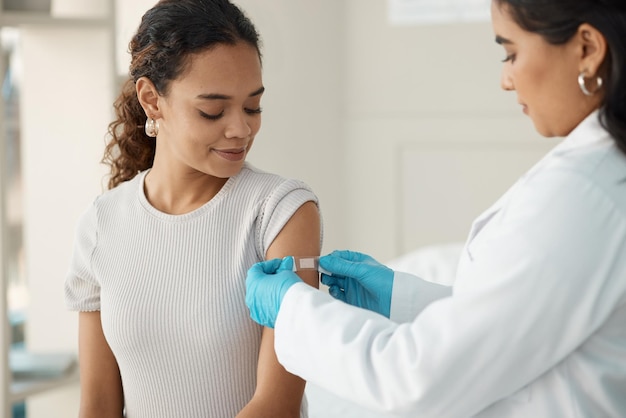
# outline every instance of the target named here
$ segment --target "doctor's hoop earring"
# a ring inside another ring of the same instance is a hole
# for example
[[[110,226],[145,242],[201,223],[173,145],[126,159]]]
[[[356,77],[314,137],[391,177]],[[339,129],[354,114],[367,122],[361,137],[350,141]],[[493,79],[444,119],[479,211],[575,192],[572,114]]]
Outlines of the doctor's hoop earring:
[[[596,77],[596,87],[594,91],[587,90],[585,76],[585,72],[581,72],[578,77],[578,83],[581,90],[586,96],[591,96],[598,92],[602,86],[603,82],[602,78],[599,76]]]
[[[152,137],[153,138],[157,137],[159,130],[159,126],[158,122],[153,119],[148,117],[145,124],[145,132],[148,137]]]

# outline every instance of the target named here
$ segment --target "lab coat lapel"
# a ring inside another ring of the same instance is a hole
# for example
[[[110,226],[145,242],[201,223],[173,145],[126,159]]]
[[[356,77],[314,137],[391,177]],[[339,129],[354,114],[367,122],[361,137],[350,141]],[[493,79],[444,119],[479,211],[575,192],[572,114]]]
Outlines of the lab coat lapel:
[[[465,246],[467,254],[472,261],[474,259],[470,250],[472,242],[478,235],[479,233],[497,213],[501,210],[502,206],[502,199],[504,196],[499,200],[487,210],[480,215],[472,224],[467,241]]]
[[[472,242],[478,237],[480,233],[489,223],[506,205],[518,185],[524,182],[530,172],[523,176],[488,209],[479,216],[472,224],[465,246],[466,252],[470,260],[474,260],[471,249],[472,247]]]
[[[522,176],[488,209],[479,216],[472,224],[466,244],[466,248],[469,248],[472,242],[479,234],[494,216],[505,206],[517,187],[526,182],[528,178],[541,169],[551,160],[552,156],[559,148],[558,146],[547,154]],[[469,257],[473,260],[473,258],[470,251],[468,250]]]

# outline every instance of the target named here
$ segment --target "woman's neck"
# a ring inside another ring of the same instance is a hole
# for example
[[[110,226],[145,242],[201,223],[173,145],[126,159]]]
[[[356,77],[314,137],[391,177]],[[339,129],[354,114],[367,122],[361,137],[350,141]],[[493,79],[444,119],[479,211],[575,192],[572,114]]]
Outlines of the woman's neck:
[[[144,191],[146,198],[153,207],[162,212],[174,215],[178,215],[188,213],[204,205],[217,195],[229,178],[214,177],[201,172],[189,169],[182,172],[173,172],[173,170],[166,170],[154,166],[147,174],[144,180]]]

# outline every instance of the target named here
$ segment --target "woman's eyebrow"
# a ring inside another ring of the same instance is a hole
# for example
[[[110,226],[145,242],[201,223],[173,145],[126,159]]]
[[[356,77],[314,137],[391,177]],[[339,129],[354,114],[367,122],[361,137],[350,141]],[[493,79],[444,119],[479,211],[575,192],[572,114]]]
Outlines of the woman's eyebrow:
[[[228,100],[232,99],[232,96],[216,93],[209,93],[207,94],[201,94],[197,96],[198,99],[211,100]],[[265,87],[260,87],[260,88],[250,94],[249,97],[252,97],[260,95],[265,91]]]
[[[249,97],[252,97],[260,95],[265,91],[265,87],[263,86],[258,89],[250,94]]]
[[[496,43],[501,45],[504,44],[511,44],[514,43],[510,40],[503,37],[499,35],[496,35],[495,40]]]

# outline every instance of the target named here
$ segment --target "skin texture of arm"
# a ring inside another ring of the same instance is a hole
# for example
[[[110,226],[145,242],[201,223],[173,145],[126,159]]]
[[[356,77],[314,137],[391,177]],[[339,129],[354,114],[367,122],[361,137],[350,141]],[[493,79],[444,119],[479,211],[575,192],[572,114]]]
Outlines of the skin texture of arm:
[[[94,312],[79,312],[79,350],[81,394],[79,418],[119,418],[123,417],[124,400],[121,379],[117,362],[103,334],[100,311]]]
[[[244,409],[238,414],[236,418],[283,418],[299,418],[301,402],[305,386],[305,381],[298,377],[286,371],[283,366],[279,364],[274,349],[274,329],[264,328],[259,355],[257,375],[257,385],[255,393],[252,399]],[[307,202],[299,208],[272,243],[266,255],[267,259],[280,258],[290,255],[299,256],[316,256],[320,254],[320,218],[317,206],[312,202]],[[302,271],[297,274],[309,285],[319,288],[319,276],[317,271]]]

